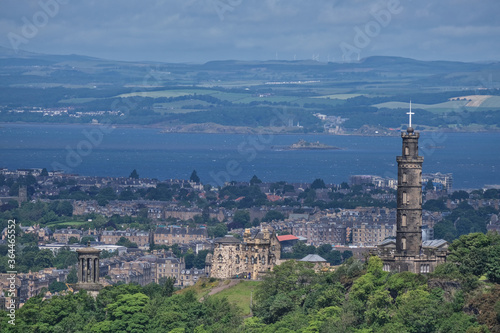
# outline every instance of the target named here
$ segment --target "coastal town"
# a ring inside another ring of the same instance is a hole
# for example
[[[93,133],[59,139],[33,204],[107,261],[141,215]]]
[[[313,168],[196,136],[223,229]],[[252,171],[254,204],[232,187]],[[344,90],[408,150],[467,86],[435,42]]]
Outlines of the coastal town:
[[[57,258],[58,253],[74,252],[89,245],[103,252],[99,269],[101,280],[104,285],[135,282],[143,286],[153,282],[159,283],[173,277],[178,288],[192,285],[202,277],[213,277],[259,279],[258,274],[243,276],[233,267],[214,271],[212,265],[217,262],[217,249],[230,244],[261,244],[271,261],[266,262],[264,256],[254,259],[267,267],[280,262],[280,258],[299,258],[298,248],[308,248],[304,255],[315,256],[314,261],[325,266],[337,265],[350,256],[362,259],[378,244],[396,235],[396,180],[369,175],[354,175],[343,184],[325,184],[320,178],[311,183],[263,183],[256,175],[247,182],[230,182],[221,187],[203,185],[194,170],[189,180],[163,180],[140,178],[135,169],[128,178],[82,176],[38,169],[1,170],[0,171],[0,199],[4,216],[15,219],[19,229],[18,248],[36,245],[35,256]],[[437,237],[450,237],[449,232],[469,232],[456,224],[454,231],[445,229],[450,214],[466,206],[476,211],[490,210],[484,222],[484,230],[499,230],[498,212],[499,208],[498,189],[492,188],[453,192],[452,174],[422,174],[423,203],[422,224],[422,241],[430,241]],[[34,271],[28,265],[25,272],[18,272],[16,279],[17,292],[21,304],[42,291],[51,289],[57,283],[75,283],[69,277],[76,264],[69,259],[66,264]],[[327,260],[310,250],[328,245],[330,251],[340,253]],[[1,262],[0,282],[5,289],[8,281],[7,267]],[[2,231],[0,245],[7,246],[7,226]],[[249,261],[242,248],[237,262]],[[274,236],[279,243],[271,245]],[[37,216],[39,209],[44,213]]]

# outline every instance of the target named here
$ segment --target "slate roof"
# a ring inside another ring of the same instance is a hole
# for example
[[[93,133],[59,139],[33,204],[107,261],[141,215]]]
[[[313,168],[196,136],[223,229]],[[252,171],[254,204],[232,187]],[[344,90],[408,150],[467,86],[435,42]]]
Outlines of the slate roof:
[[[226,236],[219,238],[215,239],[214,242],[215,243],[241,243],[241,240],[238,239],[231,235],[226,235]]]
[[[396,240],[395,238],[388,238],[384,240],[380,243],[380,246],[385,246],[390,244],[393,243],[395,244]]]
[[[318,255],[314,254],[310,254],[305,257],[299,260],[299,261],[312,262],[314,263],[319,262],[328,262],[325,259]]]
[[[422,243],[422,247],[423,247],[430,248],[428,247],[434,248],[438,248],[443,246],[447,244],[447,241],[442,239],[438,239],[434,240],[429,240],[425,241]]]

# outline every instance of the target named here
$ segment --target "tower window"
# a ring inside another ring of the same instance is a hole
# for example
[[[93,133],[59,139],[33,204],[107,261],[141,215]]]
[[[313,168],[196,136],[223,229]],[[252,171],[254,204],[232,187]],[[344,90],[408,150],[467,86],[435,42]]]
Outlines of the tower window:
[[[407,225],[407,217],[405,213],[404,215],[402,215],[401,221],[401,225],[402,227],[406,227]]]
[[[402,250],[405,251],[407,249],[406,238],[403,237],[401,240],[401,242]]]
[[[218,257],[218,262],[221,263],[223,262],[223,257],[220,253]]]
[[[402,182],[405,183],[407,182],[407,175],[408,174],[404,173],[402,175]]]
[[[406,156],[409,155],[409,147],[407,146],[405,146],[404,151]]]
[[[403,192],[402,197],[402,202],[403,204],[407,204],[408,202],[407,193],[405,192]]]

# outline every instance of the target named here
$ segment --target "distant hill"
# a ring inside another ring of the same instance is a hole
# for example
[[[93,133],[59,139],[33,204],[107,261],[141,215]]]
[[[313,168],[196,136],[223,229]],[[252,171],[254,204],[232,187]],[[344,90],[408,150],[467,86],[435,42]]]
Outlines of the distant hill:
[[[497,130],[500,87],[492,78],[500,77],[500,62],[470,63],[451,61],[424,61],[399,57],[375,56],[348,63],[320,62],[310,60],[288,61],[280,60],[258,61],[223,60],[201,64],[117,61],[78,55],[52,55],[21,51],[17,52],[0,46],[0,121],[12,121],[85,123],[107,117],[119,124],[152,125],[162,127],[167,131],[181,131],[197,129],[205,132],[207,128],[242,129],[247,133],[273,124],[273,113],[284,108],[289,116],[278,132],[309,132],[358,133],[361,128],[386,128],[397,128],[406,122],[404,114],[395,113],[394,109],[405,108],[410,99],[427,114],[425,127],[433,128],[442,127],[465,130],[472,128],[483,130]],[[37,108],[60,108],[70,108],[68,114],[34,113]],[[474,111],[474,117],[445,117],[449,113],[459,113]],[[109,111],[118,105],[118,111],[129,110],[127,118]],[[465,96],[486,96],[492,98],[474,97],[475,103],[463,102]],[[26,112],[12,111],[26,108]],[[321,114],[322,120],[315,114]]]

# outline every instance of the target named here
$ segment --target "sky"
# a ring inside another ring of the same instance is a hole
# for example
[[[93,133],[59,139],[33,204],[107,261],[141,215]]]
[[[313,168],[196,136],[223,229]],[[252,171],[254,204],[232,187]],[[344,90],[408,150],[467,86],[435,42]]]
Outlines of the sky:
[[[306,60],[348,62],[376,55],[405,57],[422,60],[483,61],[500,60],[500,1],[495,0],[250,0],[24,0],[0,0],[0,45],[12,49],[51,54],[76,54],[116,60],[202,63],[213,60]]]

